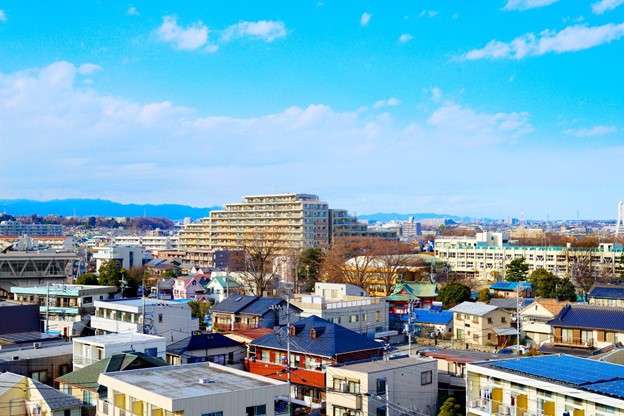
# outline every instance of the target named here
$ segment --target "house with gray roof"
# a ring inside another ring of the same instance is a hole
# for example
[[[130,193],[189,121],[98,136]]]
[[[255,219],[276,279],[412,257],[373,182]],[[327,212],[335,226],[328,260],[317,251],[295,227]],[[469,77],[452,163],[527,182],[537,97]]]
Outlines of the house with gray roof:
[[[230,331],[245,330],[257,328],[272,328],[279,325],[285,325],[288,320],[286,316],[286,310],[289,310],[290,317],[290,322],[298,321],[301,309],[292,305],[288,306],[286,301],[280,298],[269,298],[236,294],[230,296],[212,308],[211,313],[212,329],[218,331]]]
[[[514,343],[517,331],[512,325],[511,314],[507,311],[499,307],[481,302],[470,302],[466,301],[450,309],[453,314],[453,324],[455,339],[468,349],[471,347],[479,347],[488,346],[492,347],[503,348]]]

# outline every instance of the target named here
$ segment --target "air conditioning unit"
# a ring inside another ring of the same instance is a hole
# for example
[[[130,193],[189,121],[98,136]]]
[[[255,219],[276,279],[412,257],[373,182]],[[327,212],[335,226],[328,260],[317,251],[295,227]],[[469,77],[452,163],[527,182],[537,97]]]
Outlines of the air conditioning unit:
[[[36,349],[42,348],[41,347],[41,342],[34,342],[33,344],[33,348]]]
[[[499,405],[498,410],[498,414],[501,415],[506,416],[510,415],[510,410],[508,406],[503,405]]]

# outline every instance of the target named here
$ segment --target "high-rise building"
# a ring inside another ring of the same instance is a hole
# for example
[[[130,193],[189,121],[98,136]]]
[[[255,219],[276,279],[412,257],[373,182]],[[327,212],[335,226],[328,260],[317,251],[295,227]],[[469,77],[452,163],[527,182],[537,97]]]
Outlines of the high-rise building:
[[[618,216],[616,224],[615,233],[616,237],[617,236],[624,234],[624,202],[621,200],[618,204]]]

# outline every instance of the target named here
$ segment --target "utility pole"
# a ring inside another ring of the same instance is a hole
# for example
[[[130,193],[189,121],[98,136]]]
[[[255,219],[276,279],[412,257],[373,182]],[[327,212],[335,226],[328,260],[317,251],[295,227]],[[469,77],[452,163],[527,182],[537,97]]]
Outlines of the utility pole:
[[[518,348],[517,350],[518,352],[520,351],[519,347],[520,343],[520,315],[519,315],[521,307],[520,291],[520,287],[521,283],[519,280],[517,283],[517,300],[516,304],[517,308],[516,317],[516,327],[517,331],[516,344]]]
[[[50,299],[50,284],[48,281],[46,285],[47,287],[46,306],[46,313],[45,332],[48,333],[49,331],[49,319]]]
[[[145,298],[145,283],[144,281],[145,279],[143,275],[142,280],[142,328],[142,334],[145,334],[146,325],[145,324],[145,309],[146,305]]]
[[[412,321],[413,305],[413,301],[409,299],[408,304],[408,322],[407,326],[408,338],[408,355],[411,356],[412,333]]]

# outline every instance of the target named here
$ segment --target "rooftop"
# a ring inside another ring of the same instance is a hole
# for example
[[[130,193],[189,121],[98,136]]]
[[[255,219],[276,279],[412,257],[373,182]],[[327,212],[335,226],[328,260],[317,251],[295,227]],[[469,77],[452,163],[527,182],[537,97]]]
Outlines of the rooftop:
[[[75,343],[76,342],[84,343],[94,345],[94,344],[107,345],[124,344],[133,342],[165,340],[165,338],[161,336],[150,335],[137,333],[120,333],[118,334],[114,334],[100,335],[85,337],[74,338]]]
[[[587,298],[617,299],[624,299],[624,286],[594,286],[590,291]]]
[[[556,317],[547,323],[552,326],[579,328],[586,328],[610,330],[616,330],[620,331],[624,330],[624,308],[579,304],[567,304]]]
[[[102,374],[99,379],[100,384],[107,385],[107,379],[116,380],[139,389],[174,400],[226,393],[284,384],[283,382],[259,376],[239,370],[229,368],[212,363],[199,363],[144,369]],[[200,380],[208,380],[202,384]]]
[[[60,345],[44,347],[36,349],[32,348],[28,349],[10,350],[5,351],[4,349],[0,350],[0,362],[5,361],[12,361],[15,357],[19,357],[19,359],[30,359],[63,355],[73,355],[73,347],[71,343],[64,343]]]
[[[331,367],[337,367],[345,370],[363,373],[372,373],[394,369],[429,363],[431,363],[431,360],[421,359],[413,357],[406,357],[387,360],[375,360],[342,365],[335,365]]]
[[[482,316],[487,314],[499,308],[498,307],[481,302],[470,302],[466,301],[450,309],[453,313],[463,313],[471,315]]]

